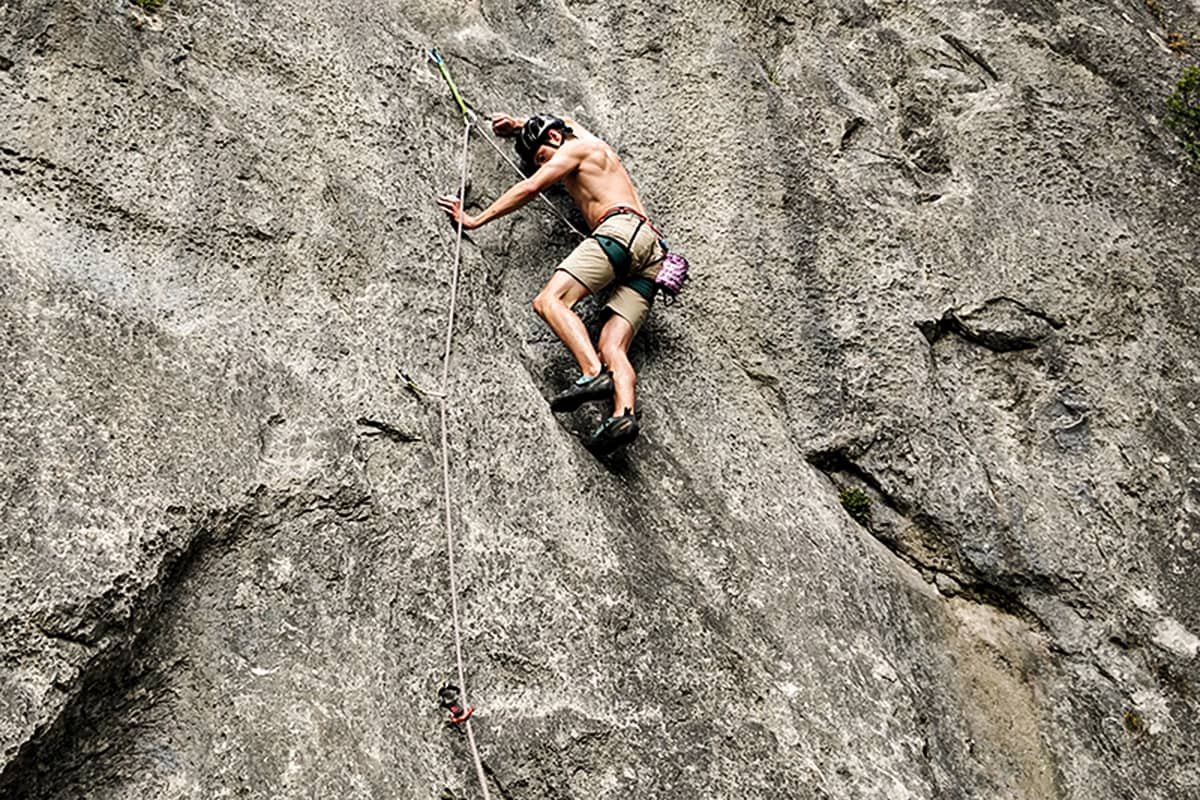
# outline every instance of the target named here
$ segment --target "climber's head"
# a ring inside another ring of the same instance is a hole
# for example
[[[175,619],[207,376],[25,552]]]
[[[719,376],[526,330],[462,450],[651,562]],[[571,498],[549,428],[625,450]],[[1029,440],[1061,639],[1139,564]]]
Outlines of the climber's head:
[[[527,166],[539,167],[548,161],[553,157],[553,151],[560,147],[567,136],[573,131],[561,118],[549,115],[537,115],[528,119],[516,138],[515,145],[518,154]]]

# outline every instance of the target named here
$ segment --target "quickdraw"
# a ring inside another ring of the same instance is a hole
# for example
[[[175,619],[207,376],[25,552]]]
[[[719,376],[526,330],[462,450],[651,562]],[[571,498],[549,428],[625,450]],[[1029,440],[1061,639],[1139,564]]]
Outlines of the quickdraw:
[[[451,91],[462,112],[464,119],[470,122],[474,122],[475,116],[469,109],[452,78],[446,65],[442,57],[436,49],[432,48],[427,51],[429,59],[436,65]]]
[[[466,102],[453,79],[443,58],[435,48],[430,48],[426,52],[428,58],[439,70],[461,111],[467,126],[478,129],[482,134],[484,130],[478,123],[476,111]],[[580,238],[587,238],[562,210],[547,198],[544,193],[538,192],[538,198]],[[513,161],[500,147],[491,136],[482,137],[514,171],[523,178],[525,176],[520,166]]]

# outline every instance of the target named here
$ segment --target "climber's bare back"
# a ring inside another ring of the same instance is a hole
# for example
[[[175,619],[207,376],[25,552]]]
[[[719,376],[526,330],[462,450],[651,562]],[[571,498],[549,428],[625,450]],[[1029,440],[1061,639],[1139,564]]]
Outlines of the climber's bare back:
[[[589,228],[594,228],[606,211],[618,206],[629,206],[645,216],[645,210],[633,183],[615,151],[607,143],[579,126],[577,122],[569,121],[575,135],[567,140],[556,150],[542,146],[535,159],[540,171],[556,177],[561,168],[564,186],[587,221]],[[539,180],[536,173],[532,179]]]

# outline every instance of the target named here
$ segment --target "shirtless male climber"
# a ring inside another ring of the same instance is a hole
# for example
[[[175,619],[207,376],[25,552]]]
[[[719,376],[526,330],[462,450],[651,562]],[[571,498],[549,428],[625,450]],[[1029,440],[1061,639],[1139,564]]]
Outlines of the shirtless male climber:
[[[636,438],[640,427],[634,412],[636,373],[627,356],[628,346],[648,315],[656,288],[654,276],[666,252],[660,233],[651,225],[637,191],[613,148],[575,122],[544,114],[526,119],[497,115],[492,118],[492,129],[498,136],[516,136],[515,147],[528,168],[537,170],[510,188],[476,217],[465,213],[456,197],[443,197],[437,201],[455,223],[461,222],[464,229],[474,229],[526,205],[541,191],[561,180],[593,232],[563,261],[533,301],[533,307],[575,357],[582,374],[571,387],[551,400],[551,409],[557,412],[573,411],[586,402],[613,398],[614,411],[592,435],[587,446],[599,453],[608,453]],[[615,283],[605,307],[611,312],[600,333],[598,354],[583,322],[572,309],[581,299]]]

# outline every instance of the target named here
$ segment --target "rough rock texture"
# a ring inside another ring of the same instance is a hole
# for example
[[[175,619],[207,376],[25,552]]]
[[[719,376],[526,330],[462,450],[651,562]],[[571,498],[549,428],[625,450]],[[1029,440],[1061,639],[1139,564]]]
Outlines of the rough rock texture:
[[[169,0],[151,12],[124,0],[0,0],[0,487],[0,795],[7,798],[478,798],[464,737],[436,706],[435,691],[453,673],[435,405],[404,390],[395,370],[435,383],[447,313],[452,235],[432,200],[456,186],[462,124],[421,48],[437,44],[480,111],[564,110],[619,148],[654,214],[697,269],[681,306],[657,310],[635,349],[645,433],[623,457],[601,464],[575,438],[600,412],[585,409],[560,426],[543,401],[571,375],[566,356],[528,302],[575,240],[564,224],[536,206],[472,234],[463,266],[449,417],[473,721],[496,798],[1198,798],[1200,467],[1199,183],[1160,124],[1162,100],[1190,58],[1164,46],[1169,32],[1200,35],[1200,6],[1192,0],[934,2],[930,0],[418,2]],[[479,136],[471,143],[471,201],[486,204],[513,176]],[[852,522],[837,497],[852,486],[873,498],[869,525]]]

